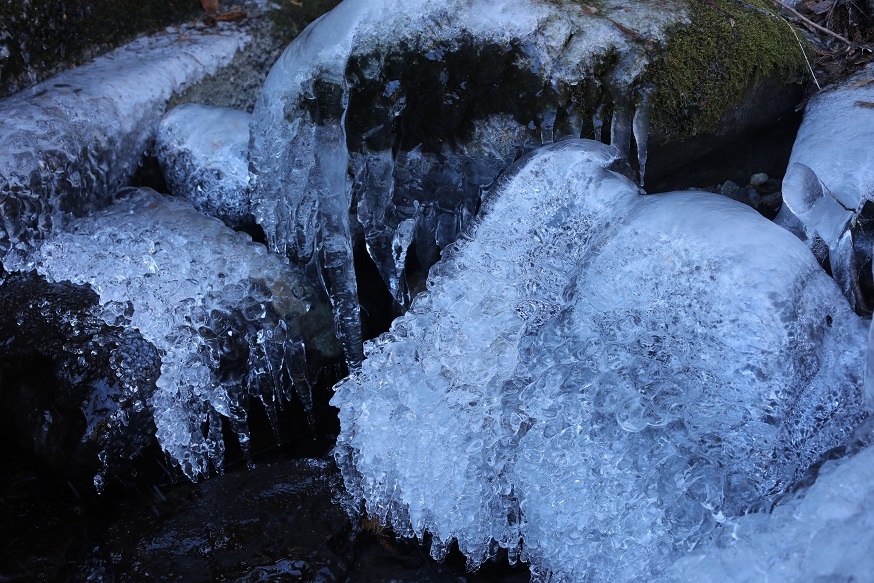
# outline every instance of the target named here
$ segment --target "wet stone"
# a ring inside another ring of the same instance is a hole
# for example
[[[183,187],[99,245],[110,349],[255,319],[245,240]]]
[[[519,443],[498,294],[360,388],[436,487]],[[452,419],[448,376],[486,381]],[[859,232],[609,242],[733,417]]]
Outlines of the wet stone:
[[[89,286],[50,281],[34,272],[0,275],[0,402],[4,438],[43,467],[87,484],[97,475],[98,486],[106,476],[124,472],[153,440],[155,430],[150,403],[155,390],[161,364],[159,351],[129,326],[129,315],[123,315],[113,326],[104,321],[98,296]]]

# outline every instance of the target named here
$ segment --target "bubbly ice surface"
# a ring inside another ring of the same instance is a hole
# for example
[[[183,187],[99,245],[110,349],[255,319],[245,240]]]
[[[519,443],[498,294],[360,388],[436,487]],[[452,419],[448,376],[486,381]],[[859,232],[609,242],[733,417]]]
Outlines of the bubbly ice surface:
[[[238,110],[193,104],[176,106],[162,118],[157,131],[155,152],[170,192],[189,201],[199,211],[218,218],[233,228],[255,224],[251,213],[248,160],[248,148],[250,115]]]
[[[64,72],[0,102],[0,261],[13,254],[20,260],[38,246],[40,241],[73,217],[85,215],[109,204],[113,195],[136,170],[145,150],[149,148],[158,122],[170,97],[218,70],[251,40],[248,33],[221,25],[212,29],[190,26],[175,28],[153,36],[140,38],[87,64]]]
[[[223,448],[220,416],[227,417],[245,449],[248,439],[245,402],[249,397],[261,398],[269,412],[292,386],[304,404],[310,405],[301,322],[325,304],[302,275],[244,234],[232,231],[219,221],[200,214],[187,203],[142,188],[91,217],[73,220],[68,229],[47,240],[27,263],[9,266],[16,270],[34,268],[50,280],[89,284],[99,294],[103,319],[111,325],[130,325],[162,352],[161,374],[151,400],[159,444],[193,480],[222,465]]]
[[[419,265],[430,266],[472,218],[484,189],[514,160],[537,146],[580,136],[596,114],[584,112],[579,96],[588,92],[602,96],[606,107],[615,108],[613,135],[627,154],[633,134],[637,139],[642,163],[646,161],[647,101],[632,89],[649,62],[647,50],[627,33],[630,29],[655,42],[662,38],[669,26],[685,20],[683,2],[663,2],[655,10],[646,3],[600,2],[595,13],[574,2],[556,3],[527,0],[451,0],[439,3],[422,0],[346,0],[310,26],[292,43],[271,71],[253,115],[250,154],[255,178],[254,211],[273,249],[324,271],[349,359],[354,364],[361,359],[360,331],[350,236],[356,229],[349,216],[360,223],[368,250],[394,299],[405,308],[414,294],[404,274],[414,251]]]
[[[649,581],[663,577],[673,561],[696,548],[706,548],[727,519],[770,504],[828,451],[845,444],[866,413],[862,383],[866,328],[803,244],[750,209],[727,199],[697,192],[644,196],[632,181],[607,168],[618,167],[619,151],[594,142],[570,140],[537,150],[518,163],[495,186],[469,230],[432,271],[428,288],[389,332],[367,345],[361,372],[338,384],[332,403],[340,408],[341,432],[335,454],[350,493],[365,501],[367,511],[407,536],[433,534],[432,553],[439,557],[453,538],[474,567],[501,547],[530,562],[535,580]]]

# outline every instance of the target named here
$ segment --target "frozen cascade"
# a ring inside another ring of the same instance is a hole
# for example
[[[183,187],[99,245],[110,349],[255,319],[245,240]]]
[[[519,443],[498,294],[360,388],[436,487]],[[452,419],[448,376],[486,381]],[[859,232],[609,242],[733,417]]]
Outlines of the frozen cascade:
[[[249,114],[233,109],[191,104],[176,106],[162,118],[157,131],[155,152],[170,192],[187,200],[199,211],[218,218],[233,229],[254,225],[254,218],[251,212],[248,162]]]
[[[481,214],[432,271],[427,289],[385,335],[368,344],[361,372],[338,384],[332,403],[340,408],[341,432],[335,453],[349,492],[366,503],[366,511],[407,536],[433,535],[432,553],[439,558],[454,538],[473,567],[502,548],[530,562],[535,579],[645,581],[661,578],[673,561],[696,548],[707,548],[722,522],[750,508],[767,507],[828,451],[844,445],[866,414],[862,382],[866,330],[833,283],[800,241],[737,202],[689,191],[643,198],[633,182],[611,170],[621,158],[616,148],[573,139],[542,148],[517,163],[492,190]]]
[[[806,106],[803,122],[798,132],[783,185],[784,217],[777,218],[785,223],[792,220],[784,215],[790,212],[801,221],[804,230],[800,234],[819,257],[824,258],[828,253],[834,275],[849,300],[855,305],[861,301],[861,292],[857,286],[850,228],[866,202],[874,199],[874,142],[870,139],[874,128],[874,110],[870,105],[874,100],[874,64],[869,66],[836,87],[814,95]]]
[[[337,323],[351,364],[361,359],[356,282],[353,275],[351,234],[361,227],[368,251],[397,303],[406,308],[415,292],[405,274],[409,261],[429,267],[464,228],[479,206],[482,192],[500,172],[521,155],[543,144],[593,133],[590,121],[596,114],[613,112],[614,137],[627,153],[633,132],[643,159],[646,151],[646,109],[636,84],[649,63],[646,48],[626,33],[632,29],[657,44],[669,27],[684,20],[684,2],[668,2],[655,11],[641,3],[602,2],[595,14],[574,3],[492,0],[430,2],[423,0],[346,0],[297,37],[272,69],[252,118],[250,147],[251,165],[255,177],[254,212],[273,249],[310,266],[313,278],[323,277],[335,304]]]
[[[325,316],[327,301],[307,283],[306,278],[244,234],[230,230],[218,220],[199,214],[188,203],[144,189],[128,192],[116,204],[88,218],[72,220],[69,229],[47,240],[28,262],[9,266],[14,269],[35,269],[50,280],[89,284],[99,293],[103,319],[110,325],[131,326],[162,352],[161,373],[150,401],[160,445],[193,481],[221,465],[223,450],[220,415],[227,417],[245,449],[248,439],[245,404],[248,397],[261,398],[268,413],[275,409],[293,386],[305,407],[310,405],[303,336],[316,339],[331,332],[313,332]]]

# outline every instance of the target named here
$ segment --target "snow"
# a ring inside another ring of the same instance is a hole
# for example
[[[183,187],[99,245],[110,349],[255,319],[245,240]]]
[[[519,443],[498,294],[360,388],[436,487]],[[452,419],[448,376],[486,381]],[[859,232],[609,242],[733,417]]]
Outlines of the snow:
[[[49,237],[27,262],[7,266],[13,270],[35,269],[50,280],[89,284],[99,294],[103,318],[109,325],[133,327],[162,352],[161,374],[149,405],[153,410],[159,444],[193,481],[221,466],[223,447],[220,416],[228,418],[245,451],[248,438],[245,406],[249,397],[260,398],[269,412],[274,410],[280,398],[292,398],[285,392],[294,388],[305,406],[310,406],[303,338],[308,319],[317,315],[325,301],[309,285],[303,275],[242,233],[236,233],[217,220],[200,214],[185,202],[146,190],[128,190],[117,203],[89,217],[71,221],[67,230]]]
[[[154,136],[156,126],[170,97],[216,72],[231,61],[235,54],[251,40],[247,33],[225,26],[208,29],[201,26],[184,26],[152,36],[140,38],[85,65],[64,72],[47,81],[0,101],[0,204],[3,210],[0,226],[0,262],[15,254],[20,261],[47,236],[61,228],[72,217],[85,215],[109,204],[114,193],[132,175]]]
[[[251,213],[248,162],[249,114],[237,110],[193,104],[177,106],[165,115],[158,126],[155,149],[155,153],[170,192],[189,201],[199,211],[218,218],[233,228],[255,224]]]
[[[767,508],[829,450],[845,445],[867,412],[862,381],[866,328],[801,241],[743,205],[707,193],[685,192],[645,197],[630,180],[607,168],[621,169],[619,150],[590,141],[569,140],[541,148],[517,163],[490,192],[481,214],[434,268],[427,289],[389,331],[368,345],[361,371],[338,385],[332,403],[340,409],[341,430],[335,454],[351,496],[365,501],[366,511],[405,536],[433,535],[432,554],[440,558],[453,538],[473,568],[504,546],[512,560],[529,560],[534,580],[650,581],[665,577],[672,563],[692,550],[709,548],[727,521],[748,511]]]
[[[594,16],[575,3],[554,4],[529,0],[452,0],[437,3],[420,0],[347,0],[315,22],[292,43],[272,69],[252,117],[250,156],[255,177],[254,212],[273,250],[315,267],[325,278],[350,363],[355,367],[362,355],[351,237],[360,222],[368,250],[395,301],[405,309],[414,294],[404,276],[409,254],[414,248],[419,264],[429,266],[472,218],[484,190],[514,159],[542,144],[579,137],[584,124],[572,95],[590,90],[602,95],[606,106],[615,106],[613,141],[627,154],[634,134],[644,163],[648,128],[647,99],[631,90],[649,62],[645,47],[629,38],[616,23],[657,42],[669,27],[685,18],[681,2],[665,2],[656,11],[644,3],[601,2]],[[601,78],[595,69],[618,54],[624,56]]]

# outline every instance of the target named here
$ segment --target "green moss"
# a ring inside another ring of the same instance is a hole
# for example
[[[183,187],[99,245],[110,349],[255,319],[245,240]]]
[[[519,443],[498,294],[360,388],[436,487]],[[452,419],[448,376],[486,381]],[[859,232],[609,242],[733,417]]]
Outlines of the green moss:
[[[805,58],[798,40],[789,25],[770,10],[770,4],[765,0],[690,0],[690,22],[679,26],[669,34],[667,42],[648,69],[647,78],[654,87],[652,126],[672,140],[715,131],[725,114],[740,103],[751,84],[765,77],[774,77],[788,81],[797,79],[806,71]]]

